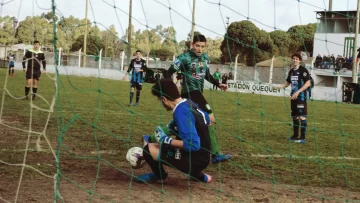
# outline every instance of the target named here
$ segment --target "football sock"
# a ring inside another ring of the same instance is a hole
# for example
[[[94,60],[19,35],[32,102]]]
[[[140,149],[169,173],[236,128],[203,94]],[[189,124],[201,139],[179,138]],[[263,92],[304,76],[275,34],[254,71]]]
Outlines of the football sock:
[[[37,91],[38,88],[37,87],[33,87],[32,89],[33,95],[33,100],[35,98]]]
[[[25,96],[28,96],[30,89],[30,87],[26,87],[25,85]]]
[[[293,120],[293,134],[294,132],[293,137],[298,137],[299,131],[299,127],[300,123],[299,120]]]
[[[132,103],[132,99],[133,99],[134,92],[130,92],[130,103]]]
[[[213,125],[209,125],[211,126],[208,126],[209,130],[211,145],[211,150],[212,156],[214,156],[219,153],[218,145],[216,139],[214,126]]]
[[[138,103],[140,98],[140,90],[136,90],[136,103]]]
[[[301,120],[301,134],[300,139],[305,139],[307,124],[307,120]]]
[[[165,171],[163,165],[157,161],[154,160],[151,155],[149,149],[148,145],[146,145],[143,150],[143,155],[147,164],[149,165],[153,172],[160,180],[164,180],[166,179],[168,175]]]

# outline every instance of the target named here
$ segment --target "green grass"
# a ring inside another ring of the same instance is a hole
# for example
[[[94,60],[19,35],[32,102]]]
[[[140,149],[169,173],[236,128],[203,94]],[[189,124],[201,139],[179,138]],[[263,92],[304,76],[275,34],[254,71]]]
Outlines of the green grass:
[[[217,165],[210,165],[207,171],[243,180],[258,180],[283,185],[331,187],[336,186],[358,191],[360,187],[360,151],[358,144],[360,140],[359,127],[359,105],[320,101],[308,101],[308,127],[306,144],[297,144],[287,141],[287,137],[292,135],[292,122],[289,115],[290,102],[289,98],[206,90],[204,94],[211,105],[216,117],[216,131],[219,145],[223,153],[229,153],[234,156],[231,161]],[[151,95],[150,90],[151,84],[145,84],[141,94],[140,107],[128,107],[129,97],[129,83],[124,81],[70,76],[60,76],[57,81],[58,91],[56,104],[46,129],[46,134],[59,160],[60,165],[59,172],[66,177],[67,165],[76,161],[80,167],[93,166],[95,178],[97,168],[93,162],[100,159],[106,164],[110,163],[121,171],[129,170],[124,157],[129,147],[142,145],[142,135],[153,133],[155,126],[162,123],[166,124],[171,117],[171,112],[166,112],[156,98]],[[0,69],[0,99],[4,99],[2,123],[27,131],[29,130],[30,112],[29,101],[15,100],[7,94],[3,97],[6,69]],[[0,142],[0,160],[17,164],[22,162],[24,153],[15,151],[24,149],[28,137],[26,133],[1,125],[3,136]],[[56,160],[42,137],[42,145],[45,151],[29,153],[27,163],[48,174],[54,173],[54,168],[36,163],[49,162]],[[49,78],[55,76],[49,73],[50,77],[42,75],[37,92],[50,103],[55,93],[55,82]],[[23,72],[16,72],[16,78],[8,78],[7,88],[14,97],[23,97],[25,82]],[[32,131],[44,131],[48,113],[32,108]],[[39,98],[32,103],[42,109],[49,109],[48,104]],[[30,138],[30,149],[34,148],[37,137],[34,133]],[[0,169],[5,171],[11,167],[0,165]],[[96,153],[105,151],[115,153]],[[344,159],[344,157],[349,157],[357,159]],[[6,174],[11,175],[11,169]],[[254,155],[265,155],[260,157]]]

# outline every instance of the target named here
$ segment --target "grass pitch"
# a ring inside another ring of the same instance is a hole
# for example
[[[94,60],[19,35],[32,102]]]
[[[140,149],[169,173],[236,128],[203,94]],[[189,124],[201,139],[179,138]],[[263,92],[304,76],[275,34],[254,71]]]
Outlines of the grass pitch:
[[[18,99],[24,96],[25,76],[23,72],[16,72],[15,78],[8,78],[5,85],[7,69],[0,69],[0,101],[3,101],[0,130],[0,160],[5,163],[18,164],[23,163],[26,146],[29,152],[25,158],[27,164],[50,176],[58,171],[59,178],[67,181],[91,178],[95,180],[101,167],[110,166],[125,174],[130,174],[125,155],[128,148],[142,145],[142,135],[154,133],[156,125],[167,123],[172,116],[170,112],[166,112],[150,91],[152,84],[145,84],[141,92],[140,105],[136,107],[129,107],[129,82],[114,80],[59,75],[56,82],[50,78],[55,74],[42,75],[37,92],[44,100],[39,97],[34,102]],[[297,144],[286,140],[292,135],[292,121],[290,117],[290,98],[206,90],[204,93],[214,112],[217,121],[216,133],[221,152],[232,154],[234,159],[218,165],[210,165],[207,171],[213,174],[218,174],[218,179],[229,177],[243,181],[256,180],[268,182],[274,185],[291,185],[320,187],[324,188],[338,186],[351,191],[360,191],[360,150],[358,144],[360,140],[359,119],[360,106],[341,103],[321,101],[308,101],[308,117],[307,144]],[[94,170],[90,177],[85,177],[80,170],[77,175],[67,173],[68,168],[75,164],[82,169],[93,165]],[[0,177],[19,177],[19,171],[12,166],[2,164]],[[34,152],[37,136],[36,132],[45,132],[53,152],[45,139],[41,137],[42,152]],[[25,174],[36,180],[39,174],[26,169]],[[49,113],[43,110],[48,110],[54,98],[56,103],[47,123]],[[9,92],[4,92],[4,86]],[[29,137],[29,130],[33,132]],[[31,109],[31,104],[36,107]]]

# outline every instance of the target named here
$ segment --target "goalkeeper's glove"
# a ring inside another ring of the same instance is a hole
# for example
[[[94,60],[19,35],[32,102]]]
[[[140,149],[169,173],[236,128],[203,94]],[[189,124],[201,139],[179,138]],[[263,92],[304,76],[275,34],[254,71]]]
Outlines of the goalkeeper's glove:
[[[156,129],[155,134],[151,136],[151,140],[154,141],[155,141],[161,144],[166,144],[170,145],[172,140],[174,139],[169,137],[168,137],[164,131],[160,126],[157,126]]]

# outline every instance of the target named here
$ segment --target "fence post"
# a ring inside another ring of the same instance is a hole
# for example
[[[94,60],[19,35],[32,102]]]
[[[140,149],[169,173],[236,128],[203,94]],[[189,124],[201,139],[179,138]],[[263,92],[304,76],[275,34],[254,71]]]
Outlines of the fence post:
[[[61,52],[62,48],[59,48],[59,52],[58,57],[59,58],[58,65],[59,67],[61,64]]]
[[[125,53],[123,50],[121,53],[121,65],[120,70],[123,71],[124,67],[124,59]]]
[[[234,72],[234,80],[233,78],[234,82],[235,83],[236,83],[237,77],[237,66],[238,64],[237,63],[239,54],[237,54],[235,59]]]
[[[98,68],[100,71],[101,67],[101,62],[102,52],[102,48],[99,53],[99,66]]]
[[[78,59],[78,67],[81,67],[81,52],[82,48],[81,47],[78,53],[79,54]]]
[[[273,69],[275,57],[274,55],[271,59],[270,69],[269,76],[269,84],[272,84],[273,80]]]
[[[149,58],[149,54],[147,54],[146,59],[146,66],[148,67],[149,66],[148,62]]]

